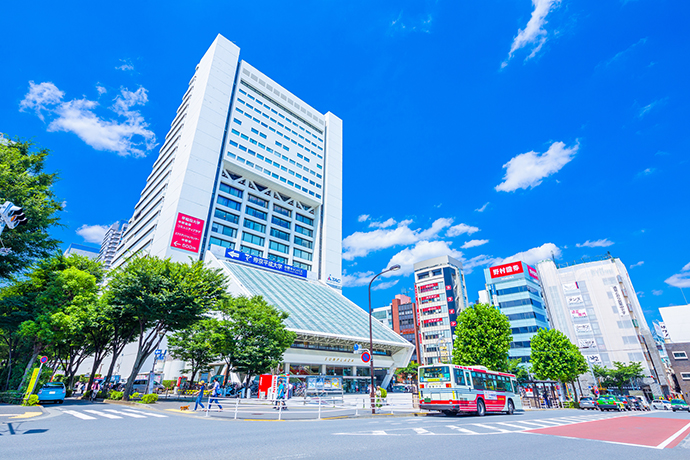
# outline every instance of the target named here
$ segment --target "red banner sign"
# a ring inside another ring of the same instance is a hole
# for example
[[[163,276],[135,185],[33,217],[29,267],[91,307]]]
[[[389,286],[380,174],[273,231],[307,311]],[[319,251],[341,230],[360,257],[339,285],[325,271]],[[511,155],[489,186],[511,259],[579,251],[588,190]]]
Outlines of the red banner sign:
[[[196,253],[199,251],[204,224],[204,220],[198,219],[178,212],[178,215],[171,243],[171,247]]]
[[[431,318],[433,319],[424,320],[423,323],[425,325],[440,322],[444,319],[440,318]]]
[[[532,267],[528,265],[527,266],[529,275],[534,278],[538,280],[539,278],[536,270]]]
[[[520,273],[524,273],[523,266],[522,262],[514,262],[510,263],[492,267],[490,268],[491,278],[496,278],[506,276],[514,275]]]

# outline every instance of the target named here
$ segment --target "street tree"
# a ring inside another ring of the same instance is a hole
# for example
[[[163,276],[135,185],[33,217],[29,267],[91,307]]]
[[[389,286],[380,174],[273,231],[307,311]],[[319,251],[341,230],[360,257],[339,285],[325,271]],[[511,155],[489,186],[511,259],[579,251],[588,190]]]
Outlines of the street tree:
[[[47,149],[37,150],[32,142],[10,141],[4,143],[0,142],[0,204],[9,201],[22,208],[28,220],[26,224],[3,232],[1,238],[4,247],[11,251],[4,255],[0,264],[0,280],[8,280],[14,275],[22,272],[39,259],[48,258],[60,242],[50,236],[49,230],[59,224],[59,214],[62,209],[62,205],[53,192],[52,187],[58,179],[57,173],[48,173],[44,171],[45,161],[49,154]]]
[[[472,366],[477,365],[484,366],[493,370],[506,371],[508,363],[508,354],[512,337],[510,325],[507,317],[497,309],[487,304],[474,304],[463,310],[457,317],[456,338],[453,348],[453,364]]]
[[[509,359],[508,362],[507,372],[516,376],[516,379],[519,384],[522,384],[530,379],[529,372],[527,369],[527,365],[519,359]]]
[[[396,376],[400,376],[409,383],[411,381],[418,381],[418,370],[419,364],[413,361],[411,361],[406,367],[397,369],[395,373]]]
[[[614,362],[614,369],[594,365],[593,370],[594,374],[599,380],[601,386],[606,387],[617,387],[621,392],[624,385],[629,384],[644,377],[644,370],[640,362],[633,362],[629,364],[625,364],[621,362]]]
[[[124,265],[112,271],[108,285],[108,301],[123,308],[138,324],[138,345],[136,357],[124,391],[124,399],[129,400],[133,383],[146,360],[160,344],[166,333],[182,330],[201,319],[206,312],[220,300],[226,296],[226,279],[220,271],[205,267],[201,260],[187,264],[159,258],[149,255],[131,259]]]
[[[220,328],[219,321],[214,318],[206,318],[196,322],[184,329],[176,332],[168,337],[168,349],[172,357],[182,360],[190,365],[190,369],[183,371],[191,373],[190,386],[194,383],[197,373],[207,370],[216,358],[217,341],[220,337]]]
[[[584,357],[577,347],[568,338],[564,333],[556,329],[540,329],[536,335],[531,338],[531,352],[530,361],[532,366],[531,370],[538,379],[556,380],[573,384],[574,389],[574,381],[582,374],[586,372],[588,368]]]
[[[111,328],[110,343],[110,354],[112,357],[104,382],[110,382],[114,372],[116,362],[118,358],[123,351],[125,346],[134,340],[139,330],[139,324],[134,316],[133,311],[121,305],[116,305],[111,301],[110,292],[106,290],[101,296],[100,303],[104,314]]]
[[[270,305],[260,295],[251,298],[239,297],[229,300],[226,305],[228,309],[230,319],[233,323],[236,344],[233,367],[237,371],[245,374],[245,384],[249,385],[253,377],[269,371],[279,366],[285,351],[295,340],[296,334],[286,328],[284,322],[288,317],[288,313],[281,311]]]
[[[13,369],[28,361],[30,342],[21,333],[20,327],[23,322],[31,319],[32,309],[32,297],[24,291],[24,283],[16,282],[0,289],[0,344],[4,345],[0,353],[0,362],[6,363],[3,371],[5,375],[0,385],[5,391],[10,389],[13,375]]]

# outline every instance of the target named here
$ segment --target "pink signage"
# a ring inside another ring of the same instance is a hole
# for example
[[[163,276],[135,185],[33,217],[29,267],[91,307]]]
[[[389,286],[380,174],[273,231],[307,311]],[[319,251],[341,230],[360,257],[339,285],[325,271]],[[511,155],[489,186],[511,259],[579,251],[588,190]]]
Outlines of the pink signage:
[[[204,220],[196,218],[178,212],[178,215],[171,243],[171,247],[196,253],[199,251],[204,224]]]
[[[538,280],[539,278],[536,270],[532,267],[528,265],[527,264],[528,271],[530,276]]]

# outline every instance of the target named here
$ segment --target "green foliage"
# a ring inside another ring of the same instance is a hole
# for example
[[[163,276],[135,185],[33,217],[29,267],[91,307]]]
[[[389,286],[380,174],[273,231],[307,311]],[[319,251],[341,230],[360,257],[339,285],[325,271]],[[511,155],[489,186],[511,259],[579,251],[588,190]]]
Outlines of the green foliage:
[[[199,321],[182,330],[175,333],[168,337],[168,348],[172,357],[179,359],[191,365],[191,375],[190,384],[193,383],[197,372],[207,370],[214,361],[217,354],[215,349],[215,345],[220,333],[219,322],[213,318],[207,318]]]
[[[633,362],[627,365],[621,362],[614,362],[614,369],[606,368],[599,366],[594,366],[593,369],[595,375],[599,380],[600,386],[607,387],[617,387],[621,392],[624,385],[630,384],[632,380],[636,380],[644,377],[644,371],[641,362]]]
[[[384,398],[388,397],[387,396],[387,390],[383,388],[380,388],[381,397]]]
[[[153,394],[146,394],[141,397],[141,403],[146,404],[152,404],[158,401],[158,396],[159,395],[151,393]]]
[[[497,309],[487,304],[474,304],[463,310],[457,317],[456,338],[453,348],[453,364],[472,366],[480,365],[496,371],[505,371],[508,364],[508,354],[512,337],[510,325],[507,317]]]
[[[62,209],[61,203],[53,193],[52,188],[58,177],[55,173],[49,174],[44,171],[45,160],[50,152],[46,149],[36,150],[32,142],[17,142],[0,143],[0,204],[9,201],[22,208],[29,222],[14,229],[6,229],[2,235],[3,245],[12,251],[3,257],[0,266],[0,280],[7,280],[26,269],[37,260],[48,257],[52,251],[56,250],[60,242],[50,237],[49,229],[59,224],[59,213]]]
[[[418,376],[418,370],[419,364],[415,362],[411,361],[406,367],[397,369],[394,374],[400,376],[406,380],[417,380]]]
[[[30,395],[28,399],[25,399],[22,403],[23,406],[34,406],[38,405],[39,399],[37,395]]]
[[[579,403],[576,401],[564,401],[563,404],[564,408],[577,409],[579,409]]]
[[[13,404],[18,404],[22,402],[23,396],[21,392],[14,390],[4,392],[0,392],[0,403]]]
[[[527,369],[527,365],[519,359],[509,359],[508,362],[507,373],[515,375],[518,383],[521,384],[530,379],[529,373]]]
[[[165,388],[169,390],[173,390],[177,382],[177,380],[164,380],[163,379],[162,384]]]
[[[108,399],[113,400],[121,400],[124,394],[124,392],[112,390],[111,389],[108,395]]]
[[[539,379],[557,380],[563,382],[571,382],[575,380],[582,374],[587,371],[587,364],[579,349],[561,331],[554,329],[549,330],[541,329],[531,340],[531,355],[530,359],[532,373]]]
[[[131,398],[133,399],[137,399],[140,398],[141,394],[137,392],[135,392],[131,394]]]
[[[71,397],[73,394],[73,390],[68,388],[66,390],[66,397]]]

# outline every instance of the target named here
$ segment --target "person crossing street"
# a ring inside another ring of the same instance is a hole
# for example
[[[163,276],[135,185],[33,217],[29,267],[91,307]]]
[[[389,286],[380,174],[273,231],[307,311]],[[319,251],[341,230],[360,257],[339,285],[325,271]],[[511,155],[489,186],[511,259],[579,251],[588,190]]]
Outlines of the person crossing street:
[[[222,412],[223,408],[220,403],[219,404],[218,398],[220,395],[220,384],[218,380],[215,380],[213,387],[211,391],[211,397],[208,402],[209,406],[209,410],[210,410],[213,403],[217,404],[219,408],[220,412],[221,410]]]
[[[202,381],[200,381],[200,387],[198,391],[197,397],[195,401],[195,404],[194,411],[196,411],[199,405],[202,409],[206,409],[205,408],[202,401],[204,395],[205,387],[205,383],[202,379]]]

